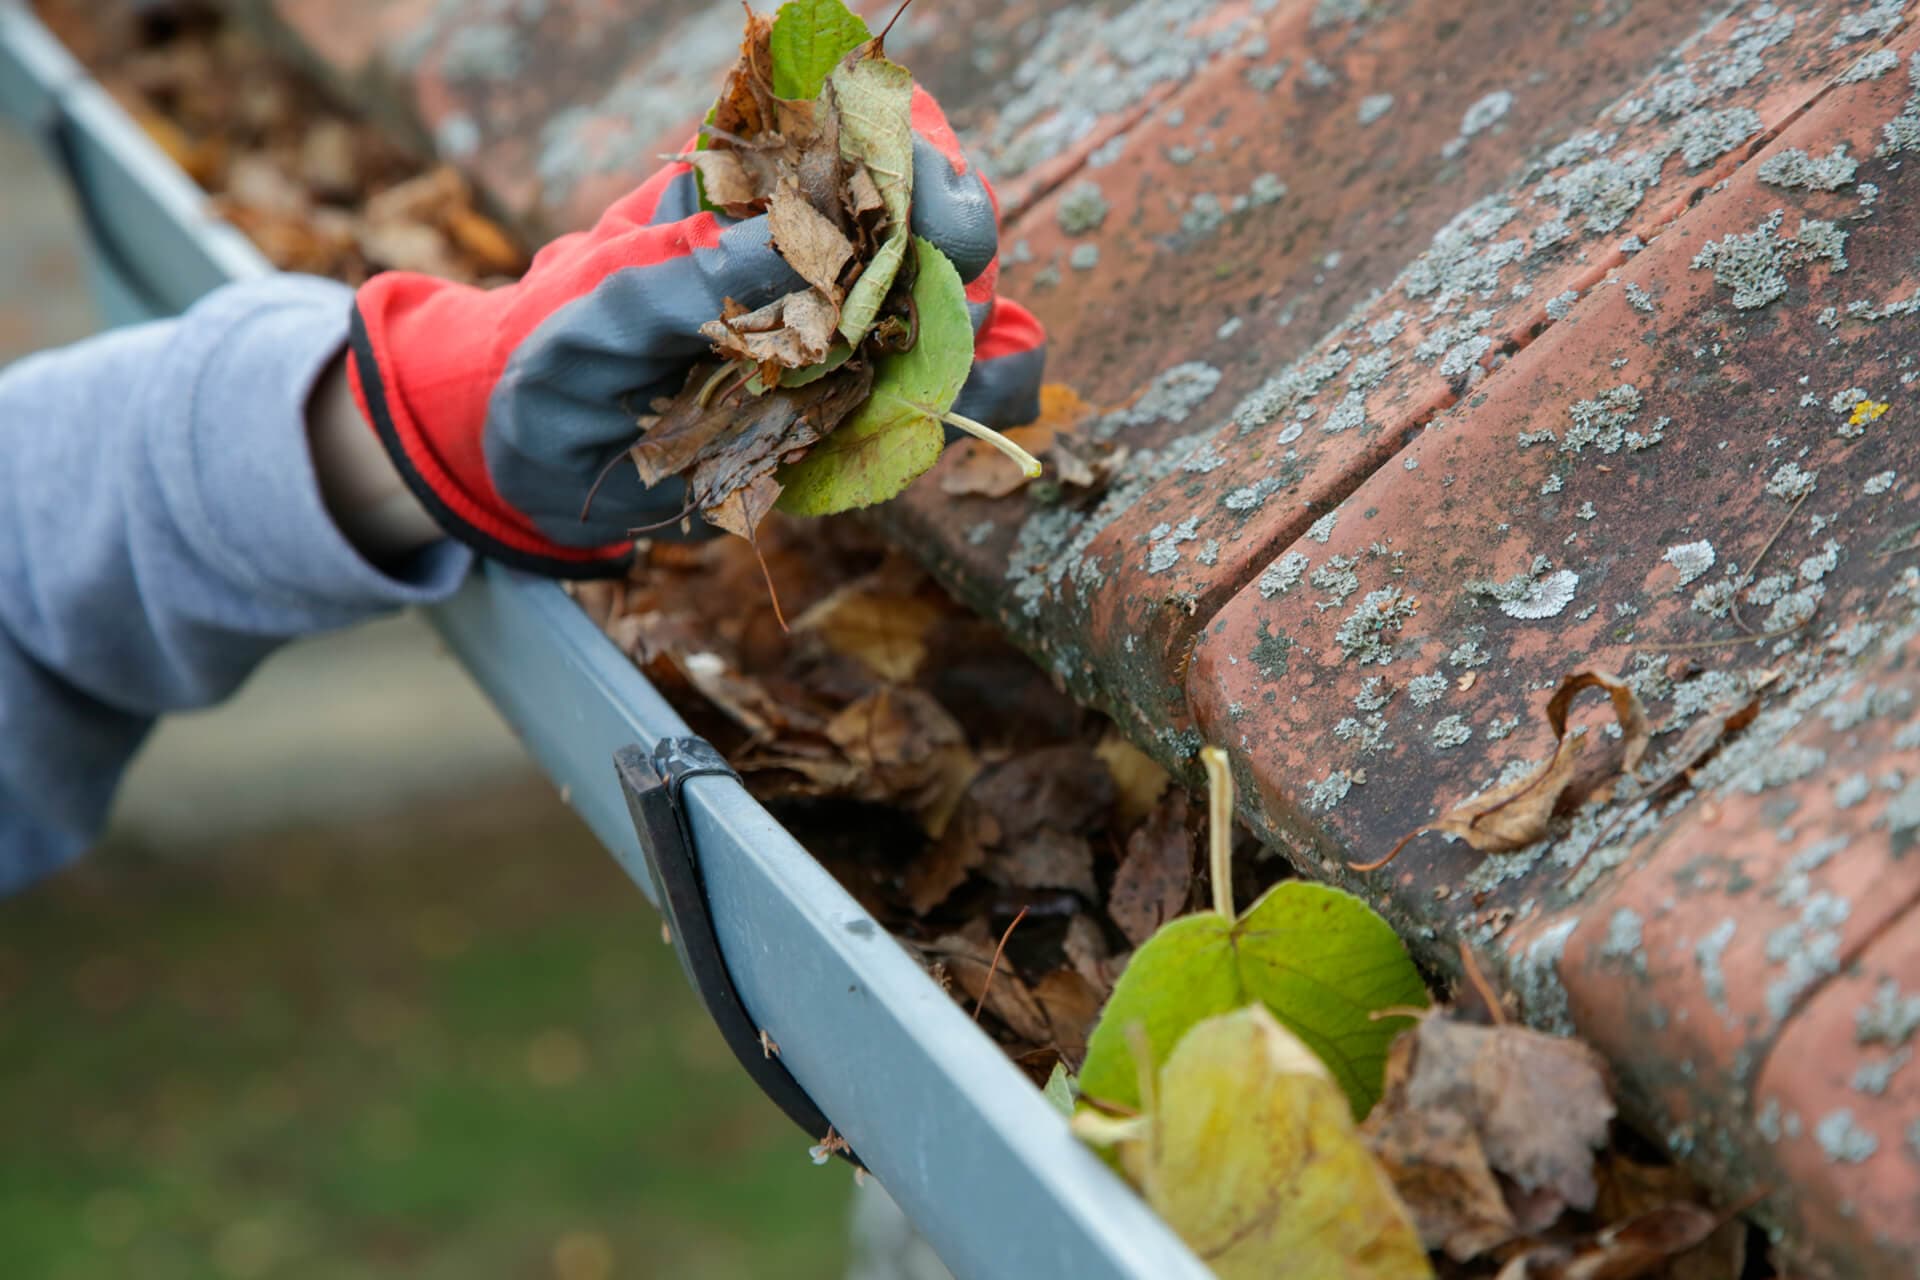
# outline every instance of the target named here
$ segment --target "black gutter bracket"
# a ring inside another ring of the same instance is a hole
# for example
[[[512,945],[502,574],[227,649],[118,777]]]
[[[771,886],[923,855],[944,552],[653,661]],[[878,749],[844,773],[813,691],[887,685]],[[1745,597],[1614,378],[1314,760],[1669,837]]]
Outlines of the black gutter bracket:
[[[739,777],[714,746],[699,737],[662,738],[650,754],[635,744],[616,750],[613,762],[675,951],[689,980],[738,1062],[771,1100],[818,1143],[833,1131],[829,1120],[779,1059],[777,1048],[748,1011],[733,980],[716,936],[699,856],[681,793],[687,780],[717,775],[739,781]],[[842,1140],[831,1149],[858,1168],[865,1168]]]

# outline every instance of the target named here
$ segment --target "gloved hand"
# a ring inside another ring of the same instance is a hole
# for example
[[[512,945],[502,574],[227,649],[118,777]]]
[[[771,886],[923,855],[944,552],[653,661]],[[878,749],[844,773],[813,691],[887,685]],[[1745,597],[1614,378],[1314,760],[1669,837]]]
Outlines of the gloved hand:
[[[720,315],[725,298],[754,309],[804,284],[771,246],[765,216],[736,220],[700,210],[692,167],[676,161],[608,209],[592,230],[559,238],[539,253],[520,282],[488,291],[402,271],[377,275],[357,291],[348,373],[356,401],[417,498],[448,532],[491,558],[555,576],[586,577],[619,572],[632,548],[626,531],[672,518],[686,502],[678,479],[647,490],[632,467],[613,466],[584,522],[581,507],[595,479],[637,435],[636,416],[656,397],[677,393],[691,365],[710,350],[698,327]],[[961,272],[976,325],[976,365],[956,409],[991,426],[1016,426],[1036,416],[1045,333],[1025,309],[997,297],[997,204],[984,178],[968,164],[945,117],[930,95],[916,88],[913,230],[942,249]]]

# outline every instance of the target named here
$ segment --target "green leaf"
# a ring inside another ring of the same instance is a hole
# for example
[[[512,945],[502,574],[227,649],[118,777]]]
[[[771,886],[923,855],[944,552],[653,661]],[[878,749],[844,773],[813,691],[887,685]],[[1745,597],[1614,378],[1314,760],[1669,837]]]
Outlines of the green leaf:
[[[872,325],[903,260],[907,241],[913,177],[911,110],[913,79],[906,69],[880,56],[842,60],[828,76],[840,112],[840,151],[847,160],[865,164],[879,192],[887,218],[888,237],[871,258],[842,305],[840,332],[849,344],[857,346]]]
[[[1302,881],[1285,881],[1275,886],[1233,923],[1212,912],[1180,918],[1162,927],[1130,960],[1092,1033],[1079,1081],[1082,1096],[1129,1107],[1140,1105],[1136,1070],[1125,1034],[1129,1024],[1143,1023],[1155,1061],[1165,1061],[1194,1023],[1259,1001],[1318,1055],[1347,1096],[1356,1117],[1364,1116],[1380,1095],[1388,1045],[1411,1021],[1404,1017],[1372,1019],[1375,1010],[1426,1007],[1426,989],[1391,926],[1361,900],[1336,888]]]
[[[777,385],[782,388],[792,389],[808,385],[838,369],[851,358],[852,348],[836,343],[822,362],[798,369],[782,370]],[[746,388],[749,393],[756,396],[766,393],[767,387],[757,370],[748,380]]]
[[[1044,1096],[1064,1116],[1072,1118],[1075,1108],[1075,1081],[1062,1062],[1056,1062],[1043,1090]]]
[[[807,516],[831,514],[888,500],[937,461],[946,439],[940,419],[951,407],[972,368],[972,325],[958,272],[931,243],[917,237],[911,240],[918,259],[913,298],[918,318],[918,338],[912,350],[880,360],[868,399],[799,462],[782,468],[776,477],[785,488],[778,507],[792,514]]]
[[[865,20],[848,10],[841,0],[791,0],[780,8],[771,33],[772,87],[775,96],[791,100],[816,98],[831,71],[845,55],[871,38]]]
[[[723,212],[707,198],[703,176],[695,168],[693,175],[700,212],[717,213]],[[696,135],[695,146],[696,151],[708,150],[711,139],[703,129]],[[704,125],[712,125],[716,120],[718,109],[717,105],[709,109],[703,120]]]

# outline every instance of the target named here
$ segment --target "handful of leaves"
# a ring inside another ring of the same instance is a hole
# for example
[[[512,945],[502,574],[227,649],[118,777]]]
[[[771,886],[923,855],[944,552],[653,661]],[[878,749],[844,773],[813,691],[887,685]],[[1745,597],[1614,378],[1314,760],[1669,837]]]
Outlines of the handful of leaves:
[[[960,275],[935,246],[909,233],[913,186],[912,76],[884,56],[883,41],[839,0],[789,0],[772,20],[749,10],[741,52],[692,154],[705,206],[739,218],[766,214],[774,247],[805,284],[755,311],[727,299],[722,315],[702,326],[714,357],[696,364],[678,395],[654,403],[630,456],[648,485],[678,474],[688,483],[689,511],[749,540],[774,506],[798,515],[825,515],[886,500],[932,466],[945,444],[944,422],[997,443],[1034,476],[1040,463],[990,430],[950,412],[973,364],[972,328]]]

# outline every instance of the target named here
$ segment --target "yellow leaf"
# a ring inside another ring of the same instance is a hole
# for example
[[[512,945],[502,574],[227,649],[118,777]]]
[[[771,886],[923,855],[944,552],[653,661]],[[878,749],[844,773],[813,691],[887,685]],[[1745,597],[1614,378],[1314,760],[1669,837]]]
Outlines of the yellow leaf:
[[[1151,813],[1172,779],[1167,771],[1116,731],[1110,729],[1094,749],[1097,756],[1106,764],[1115,784],[1117,812],[1123,824],[1135,824]]]
[[[1385,1174],[1357,1134],[1347,1099],[1316,1056],[1258,1003],[1199,1022],[1177,1043],[1138,1121],[1118,1124],[1091,1111],[1075,1119],[1075,1130],[1091,1142],[1111,1143],[1151,1204],[1222,1280],[1284,1276],[1292,1280],[1409,1280],[1433,1275],[1417,1233]]]

